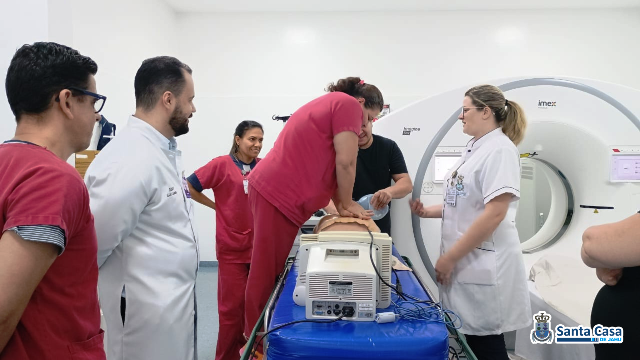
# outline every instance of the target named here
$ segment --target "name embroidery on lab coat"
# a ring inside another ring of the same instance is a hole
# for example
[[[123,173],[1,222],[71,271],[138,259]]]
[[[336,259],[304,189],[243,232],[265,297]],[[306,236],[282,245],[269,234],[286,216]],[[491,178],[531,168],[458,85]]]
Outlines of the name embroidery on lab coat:
[[[177,194],[177,192],[174,187],[169,187],[169,191],[166,196],[169,197]]]

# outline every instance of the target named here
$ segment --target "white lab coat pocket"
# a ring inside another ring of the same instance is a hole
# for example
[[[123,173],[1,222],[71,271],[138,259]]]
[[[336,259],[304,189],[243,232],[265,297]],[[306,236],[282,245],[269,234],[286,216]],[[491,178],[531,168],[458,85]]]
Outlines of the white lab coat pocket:
[[[466,284],[487,285],[496,285],[497,269],[495,245],[492,241],[487,241],[475,248],[466,256],[460,260],[456,266],[454,275],[455,281]]]

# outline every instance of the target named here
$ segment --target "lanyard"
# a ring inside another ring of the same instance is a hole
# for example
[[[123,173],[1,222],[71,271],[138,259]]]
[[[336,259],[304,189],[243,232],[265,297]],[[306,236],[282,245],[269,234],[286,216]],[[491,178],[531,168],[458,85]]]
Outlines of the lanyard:
[[[244,176],[246,175],[252,170],[256,163],[256,162],[255,158],[251,163],[252,164],[247,164],[241,161],[234,154],[230,156],[232,157],[232,159],[237,167],[240,169],[242,175]],[[245,166],[247,166],[251,169],[249,171],[245,170]]]
[[[461,167],[461,166],[465,164],[466,160],[465,160],[454,170],[452,174],[450,179],[449,179],[451,187],[447,186],[445,201],[446,204],[452,207],[456,207],[458,191],[462,191],[464,188],[462,182],[465,178],[461,175],[458,175],[458,171]],[[444,213],[444,207],[443,209],[443,215]]]
[[[456,178],[458,175],[458,170],[465,164],[466,160],[462,162],[453,172],[450,179],[449,178],[451,186],[454,186],[454,181],[455,183]]]
[[[244,165],[247,165],[239,160],[235,155],[231,155],[234,162],[240,169],[241,173],[243,177],[243,189],[245,194],[248,194],[248,184],[249,182],[247,176],[251,170],[248,171],[244,170]],[[251,169],[251,164],[248,164],[248,165]],[[254,164],[254,162],[251,163]]]

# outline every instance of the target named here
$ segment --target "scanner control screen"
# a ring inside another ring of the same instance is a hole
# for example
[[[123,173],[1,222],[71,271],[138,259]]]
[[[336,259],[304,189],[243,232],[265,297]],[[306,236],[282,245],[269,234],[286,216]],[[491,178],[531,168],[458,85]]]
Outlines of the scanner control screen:
[[[611,168],[611,173],[610,175],[611,181],[640,181],[640,155],[617,155],[612,155]]]
[[[459,155],[436,155],[434,159],[434,182],[439,183],[444,182],[446,174],[456,165],[461,156]]]

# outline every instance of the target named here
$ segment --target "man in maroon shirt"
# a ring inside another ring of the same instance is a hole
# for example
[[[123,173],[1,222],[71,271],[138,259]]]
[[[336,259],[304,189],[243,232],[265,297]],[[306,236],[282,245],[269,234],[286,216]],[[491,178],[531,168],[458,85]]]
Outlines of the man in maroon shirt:
[[[0,225],[2,232],[0,239],[0,360],[53,359],[105,360],[97,292],[97,243],[93,220],[90,210],[88,193],[80,176],[66,161],[72,154],[87,148],[106,97],[96,94],[96,62],[73,49],[59,44],[41,42],[22,46],[15,54],[8,69],[6,81],[7,98],[17,123],[15,138],[0,144]]]

